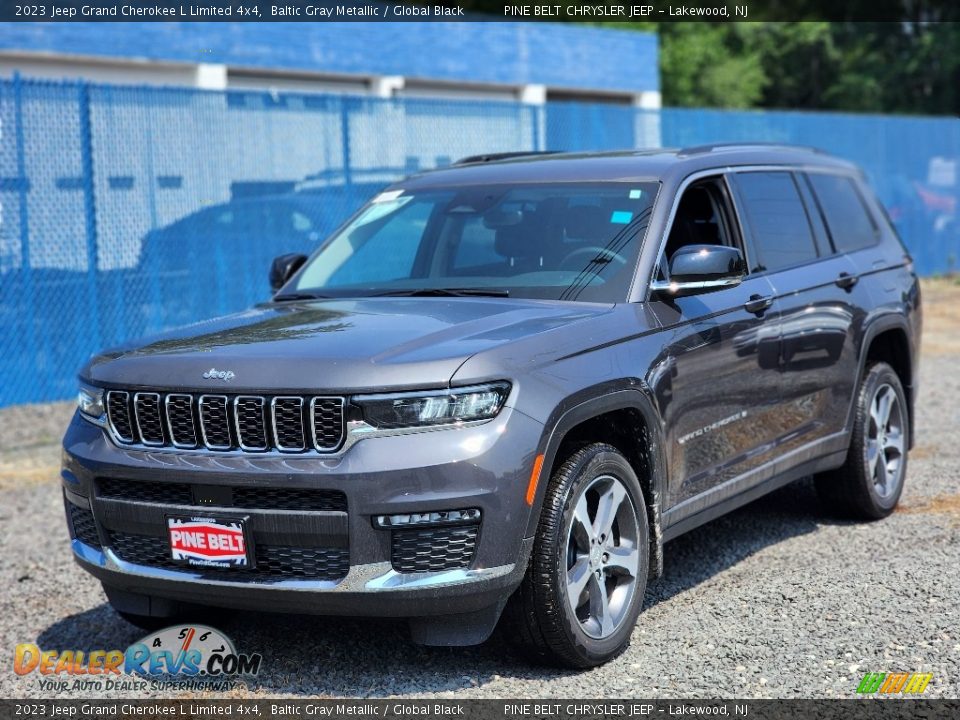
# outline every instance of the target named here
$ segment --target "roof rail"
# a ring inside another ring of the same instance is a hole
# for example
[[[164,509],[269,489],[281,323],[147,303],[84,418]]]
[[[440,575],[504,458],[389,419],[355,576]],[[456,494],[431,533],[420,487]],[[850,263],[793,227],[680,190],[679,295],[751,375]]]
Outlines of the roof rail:
[[[513,151],[508,152],[481,154],[469,156],[460,159],[452,164],[456,166],[468,164],[494,162],[502,160],[532,156],[537,156],[555,154],[560,151]]]
[[[732,143],[718,143],[708,144],[681,149],[677,155],[686,156],[716,152],[750,149],[767,149],[776,148],[805,151],[821,154],[827,154],[824,150],[816,147],[774,142],[744,142]]]

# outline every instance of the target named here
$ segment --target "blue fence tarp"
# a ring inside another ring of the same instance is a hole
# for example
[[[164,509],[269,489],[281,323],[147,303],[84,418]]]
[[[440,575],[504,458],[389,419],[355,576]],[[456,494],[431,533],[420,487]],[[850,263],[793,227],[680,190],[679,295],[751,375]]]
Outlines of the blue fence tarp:
[[[189,89],[46,82],[16,78],[0,81],[0,383],[0,406],[68,398],[75,392],[75,373],[92,352],[146,334],[247,307],[268,297],[267,270],[272,257],[285,252],[308,251],[380,187],[410,172],[448,164],[463,155],[517,150],[599,150],[662,145],[680,147],[727,141],[786,142],[817,146],[862,165],[911,250],[921,274],[952,270],[960,243],[957,214],[960,121],[953,119],[679,109],[648,110],[605,104],[551,103],[541,106],[495,101],[464,101],[242,91],[211,92]]]

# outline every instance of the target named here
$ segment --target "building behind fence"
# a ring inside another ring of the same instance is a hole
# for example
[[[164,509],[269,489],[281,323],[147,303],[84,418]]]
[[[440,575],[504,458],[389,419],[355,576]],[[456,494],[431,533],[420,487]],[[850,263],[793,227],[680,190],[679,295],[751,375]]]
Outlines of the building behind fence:
[[[597,150],[651,146],[688,146],[727,141],[789,142],[820,147],[863,166],[924,274],[952,270],[958,249],[956,162],[960,153],[960,123],[955,119],[665,109],[646,110],[626,105],[550,102],[544,104],[241,91],[225,91],[14,80],[0,80],[0,365],[0,406],[68,398],[75,392],[75,373],[92,352],[150,333],[241,309],[268,298],[267,271],[272,256],[287,252],[308,252],[377,189],[409,172],[443,166],[464,155],[513,150]]]

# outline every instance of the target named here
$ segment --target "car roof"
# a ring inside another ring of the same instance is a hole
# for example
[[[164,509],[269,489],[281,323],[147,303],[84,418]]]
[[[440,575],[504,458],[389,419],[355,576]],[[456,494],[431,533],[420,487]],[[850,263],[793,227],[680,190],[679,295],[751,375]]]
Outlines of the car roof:
[[[562,182],[656,181],[706,170],[750,165],[801,167],[819,167],[846,172],[860,172],[855,165],[813,148],[770,144],[716,144],[682,149],[664,148],[595,153],[503,153],[468,157],[450,166],[413,175],[396,185],[410,190],[453,186],[507,183]]]

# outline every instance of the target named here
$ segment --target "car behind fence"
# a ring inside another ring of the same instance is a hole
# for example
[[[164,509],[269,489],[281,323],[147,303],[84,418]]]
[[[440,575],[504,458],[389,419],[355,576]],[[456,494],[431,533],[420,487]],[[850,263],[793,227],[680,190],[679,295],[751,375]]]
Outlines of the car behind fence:
[[[268,297],[267,270],[271,257],[287,252],[308,252],[378,189],[403,175],[449,164],[461,156],[519,150],[601,150],[660,146],[691,146],[719,142],[775,142],[816,146],[862,165],[924,275],[953,270],[960,241],[957,212],[960,123],[957,119],[808,113],[676,109],[646,110],[624,105],[549,102],[545,104],[242,91],[220,91],[27,80],[0,80],[0,369],[0,406],[67,398],[75,392],[75,372],[90,353],[135,337],[244,308]]]

